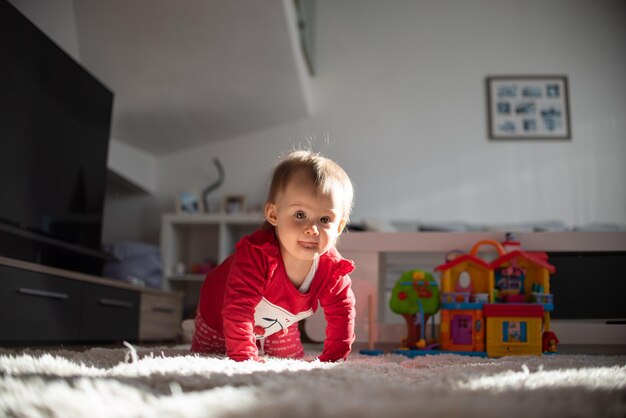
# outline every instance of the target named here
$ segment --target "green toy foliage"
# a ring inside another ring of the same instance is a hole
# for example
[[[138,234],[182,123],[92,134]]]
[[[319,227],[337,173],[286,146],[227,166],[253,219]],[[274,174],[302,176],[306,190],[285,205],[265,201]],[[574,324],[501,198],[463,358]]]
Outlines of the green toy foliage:
[[[394,285],[389,303],[389,307],[394,313],[414,315],[420,312],[419,301],[421,301],[423,311],[425,315],[433,315],[439,310],[440,300],[439,293],[439,289],[432,275],[428,272],[418,269],[414,269],[403,273]],[[422,293],[422,298],[418,295]]]

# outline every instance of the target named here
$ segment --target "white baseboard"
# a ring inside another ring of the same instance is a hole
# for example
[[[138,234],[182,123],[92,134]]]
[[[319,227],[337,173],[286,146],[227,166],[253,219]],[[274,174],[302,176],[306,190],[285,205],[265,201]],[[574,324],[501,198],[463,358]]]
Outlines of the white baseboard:
[[[626,324],[606,324],[607,320],[551,320],[551,330],[555,332],[561,344],[574,345],[626,345]],[[398,342],[406,335],[406,327],[402,324],[379,324],[378,329],[377,341],[384,342]],[[367,341],[367,334],[362,332],[362,335],[357,334],[357,341],[362,340]],[[438,335],[438,324],[436,324],[435,331]],[[430,326],[427,332],[430,333]]]
[[[605,320],[551,320],[551,330],[555,332],[561,344],[572,345],[626,345],[626,324],[607,324]],[[398,343],[405,337],[406,329],[404,324],[392,323],[394,324],[376,324],[374,338],[375,342],[388,343]],[[307,331],[312,339],[323,342],[325,323],[308,323]],[[367,324],[356,324],[356,342],[368,342]],[[438,326],[435,331],[438,332]]]
[[[607,324],[607,320],[555,320],[551,320],[551,328],[556,334],[561,344],[573,344],[584,345],[588,344],[597,345],[626,345],[626,324]]]

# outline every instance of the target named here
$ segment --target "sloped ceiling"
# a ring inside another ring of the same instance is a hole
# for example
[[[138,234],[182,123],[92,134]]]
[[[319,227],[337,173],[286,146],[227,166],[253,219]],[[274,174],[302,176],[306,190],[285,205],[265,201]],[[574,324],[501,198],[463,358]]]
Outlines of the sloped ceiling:
[[[297,119],[309,114],[310,105],[305,84],[311,81],[303,78],[297,49],[295,13],[289,0],[254,1],[242,0],[106,0],[74,0],[75,14],[81,62],[115,93],[112,138],[156,156],[166,154],[239,135]]]

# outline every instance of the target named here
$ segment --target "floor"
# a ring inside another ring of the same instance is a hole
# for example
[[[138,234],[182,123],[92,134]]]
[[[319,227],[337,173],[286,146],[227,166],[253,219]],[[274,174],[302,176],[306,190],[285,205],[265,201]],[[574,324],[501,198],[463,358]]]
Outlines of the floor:
[[[626,355],[626,345],[564,345],[562,344],[558,346],[558,352],[561,354],[576,354],[599,355]],[[386,352],[392,352],[400,346],[398,344],[388,343],[380,343],[374,345],[374,348],[382,350]],[[356,342],[353,346],[353,352],[357,352],[363,349],[367,349],[369,344]],[[323,347],[320,344],[319,347]]]
[[[626,345],[564,345],[562,344],[557,347],[560,354],[611,355],[626,355]],[[4,346],[0,345],[0,348],[20,349],[27,348],[39,350],[67,349],[68,350],[83,351],[93,347],[116,348],[124,348],[123,342],[117,343],[83,344],[62,344],[56,345],[52,344],[38,345],[14,345]],[[132,344],[144,347],[181,346],[181,343],[175,343],[171,342],[141,342]],[[379,343],[374,345],[374,348],[389,353],[399,348],[399,344],[389,343]],[[323,351],[323,344],[310,342],[304,344],[306,350],[315,351]],[[352,352],[358,352],[361,350],[368,349],[368,344],[364,342],[355,342],[352,348]]]

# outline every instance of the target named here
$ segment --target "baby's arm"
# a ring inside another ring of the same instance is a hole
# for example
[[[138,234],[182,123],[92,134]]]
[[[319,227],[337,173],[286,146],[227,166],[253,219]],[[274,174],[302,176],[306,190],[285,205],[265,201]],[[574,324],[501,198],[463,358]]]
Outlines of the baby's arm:
[[[226,342],[227,355],[232,359],[238,361],[243,361],[251,359],[257,361],[263,361],[259,356],[256,340],[253,332],[254,324],[254,314],[255,308],[261,299],[265,281],[266,264],[263,255],[257,250],[246,245],[238,248],[227,280],[222,313],[224,334]]]
[[[320,303],[323,309],[327,324],[323,352],[319,357],[319,361],[332,362],[346,358],[350,352],[352,344],[355,338],[354,331],[355,307],[355,298],[350,285],[351,285],[349,276],[345,275],[340,278],[340,282],[336,284],[329,289],[324,291],[324,294],[320,298]]]

